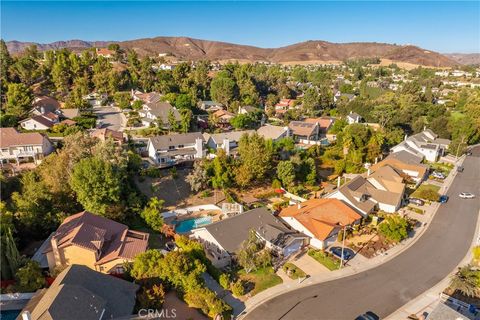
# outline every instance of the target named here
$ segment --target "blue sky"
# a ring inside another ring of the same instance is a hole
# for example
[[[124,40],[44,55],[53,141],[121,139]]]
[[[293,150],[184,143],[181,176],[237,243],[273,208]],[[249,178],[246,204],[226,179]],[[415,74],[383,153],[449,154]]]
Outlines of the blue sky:
[[[356,1],[316,2],[246,2],[239,1],[217,2],[189,2],[181,1],[167,2],[91,1],[69,2],[55,1],[51,2],[35,1],[26,2],[1,0],[1,36],[6,40],[32,41],[42,43],[71,39],[94,40],[125,40],[161,36],[185,36],[266,47],[277,47],[307,40],[324,40],[334,42],[350,42],[369,41],[416,45],[441,52],[480,52],[480,1],[460,2],[434,1],[420,2],[381,1],[367,2]]]

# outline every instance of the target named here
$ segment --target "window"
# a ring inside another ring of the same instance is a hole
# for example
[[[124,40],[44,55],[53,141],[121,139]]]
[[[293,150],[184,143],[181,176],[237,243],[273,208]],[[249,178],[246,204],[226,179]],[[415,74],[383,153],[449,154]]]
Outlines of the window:
[[[178,145],[178,148],[184,148],[184,145]]]
[[[169,146],[169,150],[171,150],[175,149],[175,146]]]

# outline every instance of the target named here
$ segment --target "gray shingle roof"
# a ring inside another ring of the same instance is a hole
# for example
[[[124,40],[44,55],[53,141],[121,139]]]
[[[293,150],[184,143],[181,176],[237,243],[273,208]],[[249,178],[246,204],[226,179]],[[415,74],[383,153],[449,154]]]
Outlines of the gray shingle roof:
[[[257,233],[261,235],[261,237],[270,242],[281,246],[282,243],[287,243],[289,235],[293,236],[298,235],[305,236],[290,229],[277,218],[266,208],[257,208],[227,219],[214,223],[205,227],[221,246],[230,253],[236,252],[240,248],[242,241],[247,240],[250,229],[255,229]]]
[[[55,320],[59,319],[82,320],[112,319],[123,316],[131,315],[135,304],[136,296],[138,285],[107,275],[95,271],[85,266],[77,265],[72,265],[63,271],[55,280],[48,290],[38,292],[41,297],[36,304],[30,304],[22,311],[30,311],[32,320]]]
[[[190,133],[173,134],[151,137],[149,140],[150,142],[156,150],[160,150],[167,149],[171,146],[185,145],[194,144],[196,139],[200,139],[205,142],[205,140],[201,132],[192,132]]]

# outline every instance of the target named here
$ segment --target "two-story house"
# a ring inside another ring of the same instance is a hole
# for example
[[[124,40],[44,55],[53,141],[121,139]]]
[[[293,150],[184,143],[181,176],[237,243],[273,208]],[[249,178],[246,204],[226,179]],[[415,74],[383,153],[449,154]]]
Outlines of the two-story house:
[[[168,129],[170,126],[170,119],[172,114],[176,122],[179,123],[181,119],[181,116],[177,109],[167,102],[151,102],[143,105],[141,110],[138,111],[141,118],[142,124],[143,126],[157,125],[163,128]]]
[[[216,133],[212,134],[206,133],[204,134],[204,138],[207,146],[211,149],[215,151],[219,149],[224,149],[227,155],[229,155],[236,152],[236,148],[238,147],[238,143],[242,136],[246,134],[249,135],[254,133],[254,130],[245,130],[241,131],[233,131],[221,133]]]
[[[200,132],[190,132],[192,133],[173,134],[153,137],[149,138],[147,145],[147,151],[149,156],[154,162],[160,166],[169,166],[174,165],[182,161],[202,158],[205,156],[206,152],[203,147],[205,140],[203,136]]]
[[[136,255],[145,252],[148,246],[148,242],[149,234],[137,231],[131,230],[125,225],[103,217],[91,213],[86,211],[67,217],[50,238],[43,252],[46,256],[49,268],[51,272],[57,268],[77,264],[84,265],[94,270],[104,273],[124,273],[123,267],[125,262],[132,262]]]
[[[51,142],[47,137],[40,133],[20,133],[14,128],[0,128],[0,149],[1,147],[0,159],[1,163],[7,162],[11,160],[15,160],[18,163],[22,161],[32,161],[37,164],[41,162],[42,159],[53,151],[53,146]]]
[[[428,161],[434,162],[444,155],[451,141],[447,139],[438,138],[438,136],[431,129],[426,129],[421,132],[406,138],[399,144],[391,148],[391,153],[396,153],[401,151],[405,151],[410,153],[414,155],[425,159]]]

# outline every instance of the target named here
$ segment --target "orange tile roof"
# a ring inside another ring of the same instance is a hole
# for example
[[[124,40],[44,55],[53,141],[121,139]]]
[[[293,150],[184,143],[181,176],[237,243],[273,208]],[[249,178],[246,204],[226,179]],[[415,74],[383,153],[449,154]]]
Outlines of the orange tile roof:
[[[321,117],[319,118],[308,118],[304,120],[305,122],[310,123],[318,123],[321,128],[325,128],[328,129],[333,123],[333,119],[331,118],[327,118]]]
[[[299,204],[300,208],[296,205],[290,206],[284,209],[280,212],[280,217],[293,217],[315,236],[318,240],[324,240],[328,238],[334,229],[342,226],[351,224],[361,218],[361,215],[340,200],[327,198],[325,199],[311,199]]]

